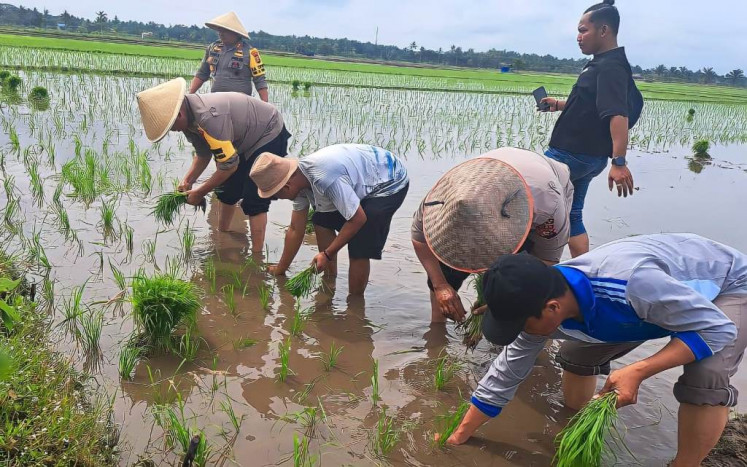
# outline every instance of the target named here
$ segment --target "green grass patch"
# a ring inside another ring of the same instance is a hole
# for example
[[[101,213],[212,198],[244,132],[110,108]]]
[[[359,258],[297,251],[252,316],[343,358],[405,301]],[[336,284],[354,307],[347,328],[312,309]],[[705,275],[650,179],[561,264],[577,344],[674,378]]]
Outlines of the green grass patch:
[[[68,357],[50,349],[52,335],[49,322],[28,301],[17,308],[23,318],[10,334],[0,334],[0,352],[3,356],[3,366],[11,370],[3,373],[0,379],[0,465],[71,465],[86,466],[117,465],[117,458],[114,449],[119,438],[111,419],[110,401],[92,399],[86,387],[86,379],[73,368]]]

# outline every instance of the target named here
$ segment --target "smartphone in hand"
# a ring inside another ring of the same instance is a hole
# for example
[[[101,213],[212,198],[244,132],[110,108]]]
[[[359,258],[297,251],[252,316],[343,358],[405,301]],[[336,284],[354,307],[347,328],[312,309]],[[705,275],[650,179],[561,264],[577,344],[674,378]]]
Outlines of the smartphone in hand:
[[[543,86],[538,88],[533,91],[533,95],[534,97],[539,111],[546,112],[550,110],[550,104],[546,102],[542,103],[542,99],[548,97],[545,87]]]

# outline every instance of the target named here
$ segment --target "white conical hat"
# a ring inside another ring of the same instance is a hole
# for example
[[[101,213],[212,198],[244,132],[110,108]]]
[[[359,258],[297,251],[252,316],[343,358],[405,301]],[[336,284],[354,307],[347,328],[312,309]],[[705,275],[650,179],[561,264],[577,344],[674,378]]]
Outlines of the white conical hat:
[[[187,87],[186,79],[179,77],[137,94],[137,101],[147,138],[154,143],[163,139],[173,126],[183,102]]]
[[[239,19],[235,12],[229,12],[219,16],[205,23],[206,26],[213,29],[221,28],[235,33],[248,39],[249,39],[249,34]]]

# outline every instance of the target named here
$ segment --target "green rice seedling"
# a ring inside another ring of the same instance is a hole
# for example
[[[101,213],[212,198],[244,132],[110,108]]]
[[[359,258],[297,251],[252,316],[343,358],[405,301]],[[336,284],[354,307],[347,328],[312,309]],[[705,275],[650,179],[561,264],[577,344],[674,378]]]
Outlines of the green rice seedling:
[[[396,421],[394,417],[388,416],[385,408],[380,411],[377,423],[372,434],[371,445],[372,452],[378,457],[382,458],[388,456],[399,442],[402,432],[402,430],[396,426]]]
[[[54,205],[60,209],[63,209],[63,206],[61,202],[61,198],[64,188],[64,183],[60,182],[55,189],[55,190],[52,196],[52,201]]]
[[[462,365],[458,362],[451,359],[448,354],[445,353],[437,359],[436,369],[434,375],[434,386],[436,390],[443,390],[449,381],[453,378],[454,374],[462,368]]]
[[[253,346],[257,344],[257,341],[253,339],[246,337],[236,339],[233,343],[234,350],[242,350]]]
[[[337,362],[342,351],[345,347],[337,347],[334,341],[330,345],[329,353],[322,352],[320,358],[324,369],[327,373],[337,366]]]
[[[191,327],[187,327],[184,334],[181,337],[178,342],[178,347],[176,352],[184,361],[191,362],[195,360],[200,347],[200,339],[192,335]]]
[[[310,266],[299,273],[295,275],[286,282],[286,288],[295,298],[306,298],[310,295],[312,291],[319,287],[321,283],[320,278],[314,266]]]
[[[20,154],[20,143],[19,136],[15,128],[10,128],[9,133],[9,138],[11,146],[11,154]]]
[[[258,296],[263,310],[267,311],[269,308],[269,302],[271,294],[271,288],[265,283],[263,282],[257,287],[258,291]]]
[[[187,194],[182,192],[174,192],[161,195],[156,201],[156,204],[151,213],[158,221],[165,225],[171,225],[177,212],[184,206],[187,204]],[[206,203],[204,199],[202,204],[195,208],[201,208],[205,213],[206,207]]]
[[[73,231],[70,221],[69,216],[67,212],[63,206],[55,204],[54,209],[56,217],[58,229],[60,233],[64,236],[66,241],[72,240],[71,239]]]
[[[557,450],[554,459],[554,464],[559,467],[592,466],[602,465],[603,458],[608,455],[615,457],[607,440],[608,435],[617,441],[622,439],[614,426],[618,416],[617,407],[617,393],[609,392],[598,398],[593,399],[570,420],[568,424],[556,437]]]
[[[115,283],[120,291],[123,291],[127,289],[127,285],[126,280],[124,273],[115,266],[112,262],[111,258],[108,260],[109,264]]]
[[[278,345],[280,361],[280,368],[279,372],[277,376],[277,381],[281,382],[285,382],[289,374],[293,374],[289,367],[289,361],[291,345],[291,339],[290,337],[285,341],[281,341]]]
[[[63,302],[63,321],[59,324],[65,328],[70,332],[77,334],[78,330],[78,322],[79,318],[84,312],[83,296],[88,280],[86,280],[80,287],[73,287],[71,294],[65,302]]]
[[[93,355],[100,353],[100,340],[103,324],[103,310],[92,310],[87,313],[82,314],[78,319],[81,330],[78,334],[82,348],[86,354]]]
[[[8,200],[15,197],[15,193],[16,189],[15,184],[15,176],[8,174],[6,174],[3,180],[3,186],[5,193],[6,197]]]
[[[108,202],[102,198],[101,201],[99,226],[103,235],[105,244],[110,239],[114,239],[118,237],[118,230],[115,205],[117,199],[113,199]]]
[[[295,337],[299,337],[302,333],[305,327],[306,323],[309,318],[311,314],[311,308],[301,309],[300,302],[296,302],[295,311],[290,333]]]
[[[39,173],[37,164],[31,164],[28,168],[28,173],[29,173],[32,196],[38,207],[42,207],[44,203],[44,191],[43,182]]]
[[[231,277],[233,280],[234,287],[235,289],[240,288],[244,285],[240,271],[235,271],[231,273]]]
[[[41,233],[34,231],[32,234],[31,238],[26,244],[29,257],[29,263],[38,265],[37,267],[45,269],[47,272],[51,270],[52,266],[47,256],[44,248],[41,242]]]
[[[196,323],[197,313],[201,307],[198,292],[193,284],[168,275],[160,274],[149,276],[140,273],[132,280],[132,312],[135,325],[147,342],[161,348],[169,348],[174,331],[178,326],[194,327]]]
[[[46,278],[42,282],[42,296],[45,307],[48,311],[54,310],[55,298],[55,280]]]
[[[184,230],[183,230],[181,238],[182,251],[185,259],[188,259],[192,257],[192,253],[196,238],[194,230],[190,228],[189,222],[187,222]]]
[[[312,467],[317,465],[317,456],[311,455],[309,451],[309,439],[302,436],[300,440],[297,434],[294,433],[294,440],[293,463],[294,467]]]
[[[20,211],[20,204],[18,199],[14,197],[8,199],[5,207],[3,217],[5,225],[9,232],[17,235],[20,231],[16,219]]]
[[[119,365],[118,367],[119,375],[122,379],[131,380],[136,366],[142,354],[142,349],[137,346],[128,343],[120,350],[119,357]]]
[[[246,415],[242,415],[239,419],[237,416],[229,399],[226,400],[221,402],[220,405],[221,409],[228,417],[234,429],[234,432],[238,433],[241,425]]]
[[[482,323],[483,315],[472,314],[455,328],[463,335],[463,342],[467,347],[468,350],[474,350],[483,337],[482,332]],[[473,306],[473,310],[485,305],[483,286],[483,274],[478,274],[473,279],[474,288],[477,294],[477,299]]]
[[[304,403],[304,402],[308,397],[313,390],[317,382],[321,377],[320,375],[311,381],[311,382],[304,385],[304,390],[296,394],[293,398],[294,401],[300,404]]]
[[[210,284],[210,293],[215,295],[216,289],[216,277],[217,277],[215,264],[214,260],[215,259],[211,257],[206,261],[204,271],[206,277]]]
[[[127,257],[128,259],[132,257],[134,249],[134,229],[126,223],[123,229],[123,234],[125,241],[125,245],[127,252]]]
[[[470,406],[469,401],[462,401],[455,411],[442,416],[438,417],[438,424],[440,428],[438,433],[438,437],[436,442],[437,446],[441,448],[445,447],[449,437],[456,431]]]
[[[154,239],[146,239],[143,243],[142,247],[143,255],[146,261],[147,262],[155,264],[156,260],[155,253],[156,255],[156,247],[157,237],[154,237]]]
[[[373,359],[373,372],[371,378],[372,388],[372,392],[371,399],[374,406],[378,406],[378,403],[381,399],[379,388],[379,364],[378,359]]]
[[[224,297],[224,302],[227,306],[231,315],[235,317],[237,316],[236,309],[236,305],[234,291],[234,284],[226,284],[222,289]]]
[[[16,92],[22,84],[22,79],[17,76],[10,76],[3,81],[3,86],[4,90],[11,92]]]

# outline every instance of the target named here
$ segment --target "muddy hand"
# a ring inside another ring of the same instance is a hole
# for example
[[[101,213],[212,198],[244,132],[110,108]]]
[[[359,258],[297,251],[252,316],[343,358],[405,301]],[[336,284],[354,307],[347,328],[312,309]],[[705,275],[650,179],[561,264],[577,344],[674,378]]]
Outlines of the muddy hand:
[[[461,323],[465,318],[466,312],[459,296],[452,286],[446,284],[438,286],[434,289],[434,293],[439,305],[440,310],[444,317],[449,317],[455,321]]]

